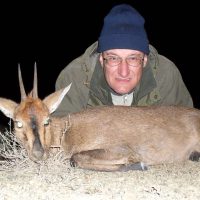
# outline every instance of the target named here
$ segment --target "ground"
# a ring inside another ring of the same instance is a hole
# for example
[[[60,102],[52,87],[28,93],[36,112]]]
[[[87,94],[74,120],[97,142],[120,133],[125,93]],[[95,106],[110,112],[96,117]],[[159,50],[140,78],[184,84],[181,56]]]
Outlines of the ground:
[[[98,172],[72,168],[65,162],[60,163],[52,160],[51,163],[35,164],[30,164],[25,167],[23,163],[19,166],[12,167],[14,169],[0,170],[0,199],[3,200],[17,199],[44,200],[48,199],[51,200],[65,200],[63,199],[73,200],[77,199],[98,200],[112,199],[119,200],[131,200],[136,199],[147,200],[154,200],[158,199],[167,200],[176,200],[189,199],[195,200],[200,199],[200,180],[199,163],[193,163],[189,161],[183,164],[174,164],[152,167],[147,171],[112,172]]]
[[[61,150],[47,160],[42,162],[36,163],[30,161],[23,148],[14,152],[9,152],[10,161],[0,161],[0,200],[28,200],[26,199],[33,200],[75,200],[79,199],[84,200],[103,200],[107,199],[122,200],[180,200],[184,199],[189,200],[200,200],[200,163],[196,162],[188,161],[184,163],[175,163],[164,165],[150,166],[147,171],[110,172],[99,172],[74,168],[69,165],[69,160],[65,158],[64,154]]]

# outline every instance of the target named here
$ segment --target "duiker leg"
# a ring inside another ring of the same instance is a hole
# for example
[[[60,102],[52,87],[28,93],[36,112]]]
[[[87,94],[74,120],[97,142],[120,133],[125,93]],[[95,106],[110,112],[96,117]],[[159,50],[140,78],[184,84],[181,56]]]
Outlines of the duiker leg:
[[[119,147],[107,150],[101,149],[100,149],[85,151],[78,153],[73,155],[70,160],[71,166],[76,167],[93,170],[100,171],[119,171],[138,170],[147,170],[147,167],[141,162],[136,158],[134,159],[132,154],[130,154],[130,150],[129,150],[125,148],[117,148]],[[121,150],[123,151],[119,151],[119,149]]]

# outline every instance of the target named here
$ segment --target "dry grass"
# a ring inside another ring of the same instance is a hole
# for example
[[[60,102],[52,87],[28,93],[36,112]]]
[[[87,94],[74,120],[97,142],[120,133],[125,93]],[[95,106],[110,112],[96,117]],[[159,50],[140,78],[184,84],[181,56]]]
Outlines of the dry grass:
[[[23,160],[28,159],[28,157],[26,151],[18,141],[14,134],[13,134],[12,130],[5,130],[5,132],[4,133],[0,133],[0,153],[1,157],[5,158],[7,160],[0,161],[1,167],[2,168],[11,167],[15,166],[19,164],[18,162],[25,161]]]
[[[111,172],[97,172],[73,168],[70,167],[69,162],[65,157],[64,153],[60,151],[53,155],[46,161],[34,163],[35,162],[30,161],[24,149],[17,140],[10,130],[0,135],[1,144],[0,153],[9,160],[0,161],[0,200],[11,200],[16,199],[25,200],[61,200],[66,199],[71,200],[75,200],[79,199],[84,200],[103,200],[107,199],[122,200],[155,200],[159,199],[166,200],[183,200],[181,199],[195,200],[200,199],[200,162],[190,162],[156,166],[152,167],[147,171]]]

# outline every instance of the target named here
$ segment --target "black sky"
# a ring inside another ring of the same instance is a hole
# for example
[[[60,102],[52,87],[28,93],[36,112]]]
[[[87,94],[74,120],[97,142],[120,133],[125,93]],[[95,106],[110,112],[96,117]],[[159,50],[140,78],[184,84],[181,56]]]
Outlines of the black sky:
[[[71,2],[67,1],[62,3],[56,2],[40,3],[36,1],[19,2],[13,3],[9,2],[1,5],[1,32],[0,55],[1,63],[0,96],[12,99],[18,102],[20,101],[17,72],[17,65],[20,63],[25,86],[28,93],[32,87],[33,70],[34,62],[37,62],[38,72],[38,84],[39,96],[42,98],[54,91],[54,87],[56,79],[60,71],[73,59],[81,55],[88,46],[97,40],[103,23],[103,18],[113,6],[119,3],[129,3],[137,9],[144,17],[146,21],[146,28],[150,42],[162,54],[169,58],[177,65],[192,96],[196,107],[200,108],[200,95],[198,91],[199,82],[198,63],[198,53],[195,49],[199,43],[197,37],[198,16],[196,11],[197,5],[182,2],[178,5],[174,5],[174,1],[162,1],[134,0],[130,1],[95,0],[91,1],[75,1]]]

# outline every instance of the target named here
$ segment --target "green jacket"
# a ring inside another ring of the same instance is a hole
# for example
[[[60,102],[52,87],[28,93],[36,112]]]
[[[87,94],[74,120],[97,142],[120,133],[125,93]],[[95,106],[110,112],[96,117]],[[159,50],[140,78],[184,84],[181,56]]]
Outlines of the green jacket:
[[[105,80],[102,68],[99,62],[99,55],[96,51],[97,45],[97,41],[86,50],[84,54],[74,60],[66,67],[62,70],[57,79],[56,84],[56,91],[66,86],[72,82],[72,85],[69,91],[58,108],[55,112],[54,115],[64,116],[68,113],[80,111],[80,110],[89,106],[106,105],[113,105],[110,90]],[[139,105],[139,106],[158,105],[181,105],[193,107],[193,101],[183,81],[180,73],[177,67],[172,62],[162,55],[159,55],[155,48],[150,45],[150,53],[148,56],[148,60],[147,64],[144,68],[142,78],[139,85],[135,90],[133,99],[132,106]]]

